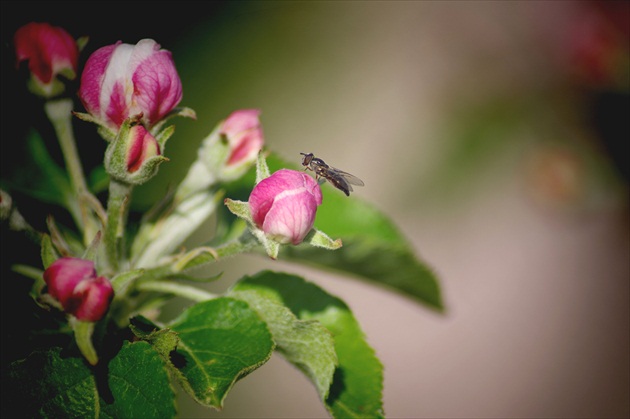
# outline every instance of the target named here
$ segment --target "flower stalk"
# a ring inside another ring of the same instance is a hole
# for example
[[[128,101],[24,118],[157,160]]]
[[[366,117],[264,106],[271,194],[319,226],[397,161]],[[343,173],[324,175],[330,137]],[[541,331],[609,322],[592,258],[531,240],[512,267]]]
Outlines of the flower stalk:
[[[148,291],[166,293],[186,298],[195,302],[201,302],[217,298],[217,295],[205,291],[199,288],[172,282],[173,281],[153,281],[149,282],[138,283],[137,289],[141,291]]]
[[[107,224],[105,230],[104,240],[107,264],[108,268],[114,272],[118,272],[120,266],[119,261],[120,249],[120,240],[123,236],[127,211],[127,205],[130,200],[133,187],[132,185],[124,183],[112,178],[109,187],[109,197],[107,207]]]
[[[87,202],[94,202],[88,189],[79,155],[77,149],[71,122],[73,102],[69,99],[61,99],[46,102],[44,108],[47,116],[51,122],[56,132],[69,176],[71,185],[74,195],[67,198],[68,207],[77,225],[83,234],[83,241],[86,246],[91,242],[99,229],[99,224],[93,214]]]

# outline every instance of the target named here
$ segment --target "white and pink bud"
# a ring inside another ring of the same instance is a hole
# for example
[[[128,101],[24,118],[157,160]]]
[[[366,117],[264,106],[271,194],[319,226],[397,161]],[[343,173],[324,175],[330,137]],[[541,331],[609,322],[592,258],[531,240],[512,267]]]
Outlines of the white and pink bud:
[[[88,59],[81,77],[79,96],[85,108],[95,122],[115,134],[120,128],[125,120],[140,115],[141,122],[149,131],[160,122],[178,105],[182,98],[182,85],[170,52],[163,49],[153,39],[143,39],[135,45],[125,44],[121,42],[98,49]]]

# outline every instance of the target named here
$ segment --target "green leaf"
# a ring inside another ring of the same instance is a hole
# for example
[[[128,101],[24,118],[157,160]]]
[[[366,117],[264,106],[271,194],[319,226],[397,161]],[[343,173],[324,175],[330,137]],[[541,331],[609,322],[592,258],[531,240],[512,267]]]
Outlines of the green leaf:
[[[96,412],[99,402],[96,391],[96,382],[90,370],[81,358],[62,357],[58,347],[47,352],[35,352],[24,360],[15,362],[9,367],[8,378],[4,383],[11,382],[10,386],[4,388],[10,394],[3,401],[2,406],[3,412],[2,417],[12,416],[19,413],[19,417],[96,417]]]
[[[289,361],[305,373],[315,385],[321,399],[325,400],[328,395],[337,363],[337,358],[332,335],[321,323],[311,320],[300,320],[284,305],[281,294],[274,286],[274,276],[278,275],[282,280],[284,274],[276,274],[272,272],[265,272],[252,277],[245,277],[234,286],[229,295],[247,302],[260,316],[267,324],[277,345],[277,350]],[[312,287],[299,278],[291,285],[296,288],[305,287]],[[265,283],[264,278],[269,278]]]
[[[100,164],[92,169],[89,175],[88,180],[89,187],[93,194],[98,194],[104,192],[108,189],[109,181],[109,176],[105,170],[104,165]]]
[[[28,153],[32,160],[26,163],[24,167],[16,172],[15,177],[16,182],[12,186],[26,194],[45,202],[57,204],[63,206],[68,206],[72,196],[72,189],[68,178],[65,172],[55,161],[49,154],[41,137],[36,131],[31,130],[27,137]]]
[[[167,368],[157,352],[146,342],[126,342],[115,358],[111,360],[108,367],[109,373],[108,380],[113,402],[101,400],[102,416],[116,418],[128,418],[143,417],[164,418],[176,416],[175,393],[170,384]]]
[[[336,250],[317,249],[307,245],[281,247],[279,259],[289,259],[318,267],[324,267],[373,281],[411,297],[433,309],[443,310],[443,302],[437,278],[430,268],[416,256],[414,250],[406,238],[389,218],[371,205],[362,201],[356,193],[349,197],[326,184],[322,187],[324,194],[323,203],[318,209],[314,227],[332,237],[341,239],[343,246]],[[250,172],[238,182],[227,185],[227,196],[232,199],[246,199],[254,184],[254,173]],[[294,164],[285,162],[272,154],[266,159],[272,173],[281,168],[300,169]]]
[[[167,328],[163,329],[146,318],[142,316],[136,316],[130,320],[130,328],[134,334],[139,338],[150,343],[163,359],[170,361],[170,353],[176,349],[179,342],[179,338],[176,333]]]
[[[178,334],[180,341],[176,352],[173,357],[173,362],[178,368],[185,380],[182,385],[199,403],[220,409],[228,392],[237,381],[267,362],[273,352],[274,346],[270,331],[254,310],[244,302],[231,298],[219,298],[196,304],[187,309],[182,315],[170,324],[169,328]]]
[[[264,271],[252,277],[246,278],[235,287],[236,295],[242,291],[252,291],[271,299],[277,304],[281,304],[289,309],[299,319],[305,321],[317,320],[330,331],[334,339],[334,345],[339,365],[335,371],[330,392],[326,400],[326,407],[335,418],[359,417],[383,417],[382,404],[383,373],[382,365],[375,355],[374,350],[369,346],[359,325],[346,304],[338,298],[332,296],[317,286],[297,276],[269,271]],[[282,345],[278,344],[280,350]]]
[[[163,362],[153,348],[145,342],[130,343],[126,342],[118,353],[110,362],[107,369],[90,369],[82,358],[66,357],[58,347],[45,352],[35,352],[24,360],[13,363],[9,369],[8,378],[12,385],[8,389],[10,396],[2,402],[3,416],[16,414],[20,417],[110,418],[131,417],[175,417],[175,396],[168,380],[168,375]],[[101,376],[107,372],[107,376]]]

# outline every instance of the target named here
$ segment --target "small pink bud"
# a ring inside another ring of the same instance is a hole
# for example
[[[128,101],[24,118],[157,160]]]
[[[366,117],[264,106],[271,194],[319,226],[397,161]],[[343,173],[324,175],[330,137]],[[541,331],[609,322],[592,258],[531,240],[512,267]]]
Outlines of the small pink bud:
[[[96,273],[93,261],[76,258],[61,258],[52,263],[44,272],[44,279],[47,285],[50,295],[56,299],[65,307],[71,297],[74,290],[78,283],[88,278],[95,277]]]
[[[47,96],[53,95],[53,88],[57,75],[62,74],[69,79],[75,79],[77,70],[79,50],[74,39],[63,28],[51,26],[47,23],[41,23],[31,22],[18,29],[14,36],[14,43],[18,65],[23,61],[28,61],[28,66],[31,73],[32,79]]]
[[[133,116],[142,114],[142,123],[149,129],[159,122],[178,105],[182,98],[182,85],[170,52],[162,49],[153,39],[144,39],[134,45],[118,43],[100,48],[91,55],[87,61],[82,75],[79,96],[86,110],[102,125],[116,132],[125,120]]]
[[[79,320],[95,322],[101,319],[107,311],[114,294],[111,284],[105,277],[87,278],[77,284],[65,310],[72,314]]]
[[[111,284],[105,277],[97,277],[93,261],[74,258],[61,258],[51,264],[44,272],[44,279],[48,287],[49,294],[59,301],[66,312],[75,316],[78,320],[91,321],[99,321],[107,311],[114,294]]]
[[[227,137],[230,149],[230,155],[227,161],[227,166],[232,166],[254,162],[263,145],[264,141],[261,125],[259,119],[260,111],[256,109],[247,109],[233,112],[224,122],[220,132]]]
[[[282,244],[291,243],[295,245],[301,243],[313,226],[317,209],[322,202],[322,195],[318,184],[312,177],[302,172],[286,169],[281,169],[259,182],[252,191],[249,198],[249,204],[253,222],[270,238]]]
[[[160,155],[160,148],[156,139],[141,125],[136,125],[130,128],[129,137],[130,135],[129,141],[127,159],[127,169],[129,173],[134,173],[151,157]]]

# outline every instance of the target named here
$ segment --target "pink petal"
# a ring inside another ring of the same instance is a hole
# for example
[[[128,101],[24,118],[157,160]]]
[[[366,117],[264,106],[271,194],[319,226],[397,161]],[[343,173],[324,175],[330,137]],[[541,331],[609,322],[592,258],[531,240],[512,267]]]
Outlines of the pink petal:
[[[159,145],[156,139],[141,125],[137,125],[131,128],[130,133],[129,148],[127,156],[127,170],[131,173],[137,171],[148,158],[158,155],[160,155]]]
[[[159,50],[160,46],[151,40],[143,40],[137,46],[131,61],[130,66],[134,68],[131,77],[134,87],[134,104],[138,113],[142,112],[148,125],[151,126],[163,119],[171,110],[177,106],[183,97],[181,81],[177,72],[170,52],[165,50]],[[152,45],[152,54],[146,55],[147,49]]]
[[[224,121],[221,132],[229,137],[230,136],[235,136],[244,131],[258,127],[260,123],[259,120],[260,110],[256,109],[245,109],[236,111],[229,115],[227,119]]]
[[[282,243],[291,243],[295,245],[301,243],[306,235],[311,229],[313,225],[315,217],[317,205],[312,194],[303,189],[299,190],[287,191],[278,195],[267,213],[261,229],[268,235],[273,237],[278,241]]]
[[[81,83],[79,91],[79,96],[84,106],[89,113],[96,117],[100,116],[101,112],[100,96],[105,73],[112,55],[117,46],[121,44],[120,40],[116,44],[103,47],[94,52],[87,61],[81,77]]]

